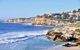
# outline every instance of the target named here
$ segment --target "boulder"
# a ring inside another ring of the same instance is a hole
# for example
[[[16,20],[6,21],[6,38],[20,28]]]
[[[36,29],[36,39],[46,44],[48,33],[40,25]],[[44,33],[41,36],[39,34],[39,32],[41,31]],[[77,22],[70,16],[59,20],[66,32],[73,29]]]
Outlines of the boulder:
[[[54,34],[54,30],[49,30],[46,35],[53,36]]]

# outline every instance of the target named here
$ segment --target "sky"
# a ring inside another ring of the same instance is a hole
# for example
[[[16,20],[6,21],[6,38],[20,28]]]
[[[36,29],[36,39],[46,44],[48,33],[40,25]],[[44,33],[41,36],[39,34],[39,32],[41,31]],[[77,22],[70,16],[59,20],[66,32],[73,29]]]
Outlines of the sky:
[[[37,15],[41,15],[45,13],[57,13],[65,11],[68,11],[80,8],[80,0],[0,0],[0,19],[3,18],[1,19],[8,18],[24,18],[33,17]]]

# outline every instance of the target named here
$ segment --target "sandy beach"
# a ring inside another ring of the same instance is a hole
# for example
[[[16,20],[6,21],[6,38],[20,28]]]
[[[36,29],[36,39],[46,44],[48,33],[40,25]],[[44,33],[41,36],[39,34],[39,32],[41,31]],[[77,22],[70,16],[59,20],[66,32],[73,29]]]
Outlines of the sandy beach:
[[[61,46],[54,48],[54,47],[46,49],[49,50],[80,50],[80,47],[68,47]]]
[[[56,48],[53,50],[80,50],[80,47],[58,47],[60,48]]]

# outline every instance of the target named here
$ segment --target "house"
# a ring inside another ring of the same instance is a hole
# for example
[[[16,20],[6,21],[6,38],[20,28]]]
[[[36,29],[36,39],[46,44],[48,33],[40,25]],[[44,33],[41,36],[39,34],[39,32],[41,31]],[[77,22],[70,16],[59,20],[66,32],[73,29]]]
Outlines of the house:
[[[30,18],[17,18],[13,19],[7,19],[7,22],[12,23],[31,23],[32,21],[32,19]]]
[[[35,19],[36,18],[31,17],[33,18],[27,18],[25,19],[25,23],[34,23]]]
[[[13,23],[15,22],[15,19],[7,19],[6,22]]]

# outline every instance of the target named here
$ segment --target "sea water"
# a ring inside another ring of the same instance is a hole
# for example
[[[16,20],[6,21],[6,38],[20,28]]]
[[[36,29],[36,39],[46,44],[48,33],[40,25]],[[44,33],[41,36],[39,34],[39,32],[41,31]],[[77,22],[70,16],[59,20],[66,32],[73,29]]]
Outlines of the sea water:
[[[19,23],[0,23],[0,50],[43,50],[53,46],[54,47],[61,44],[60,42],[53,42],[49,41],[45,35],[46,34],[48,30],[55,28],[57,27],[51,26],[40,26],[26,25]]]

